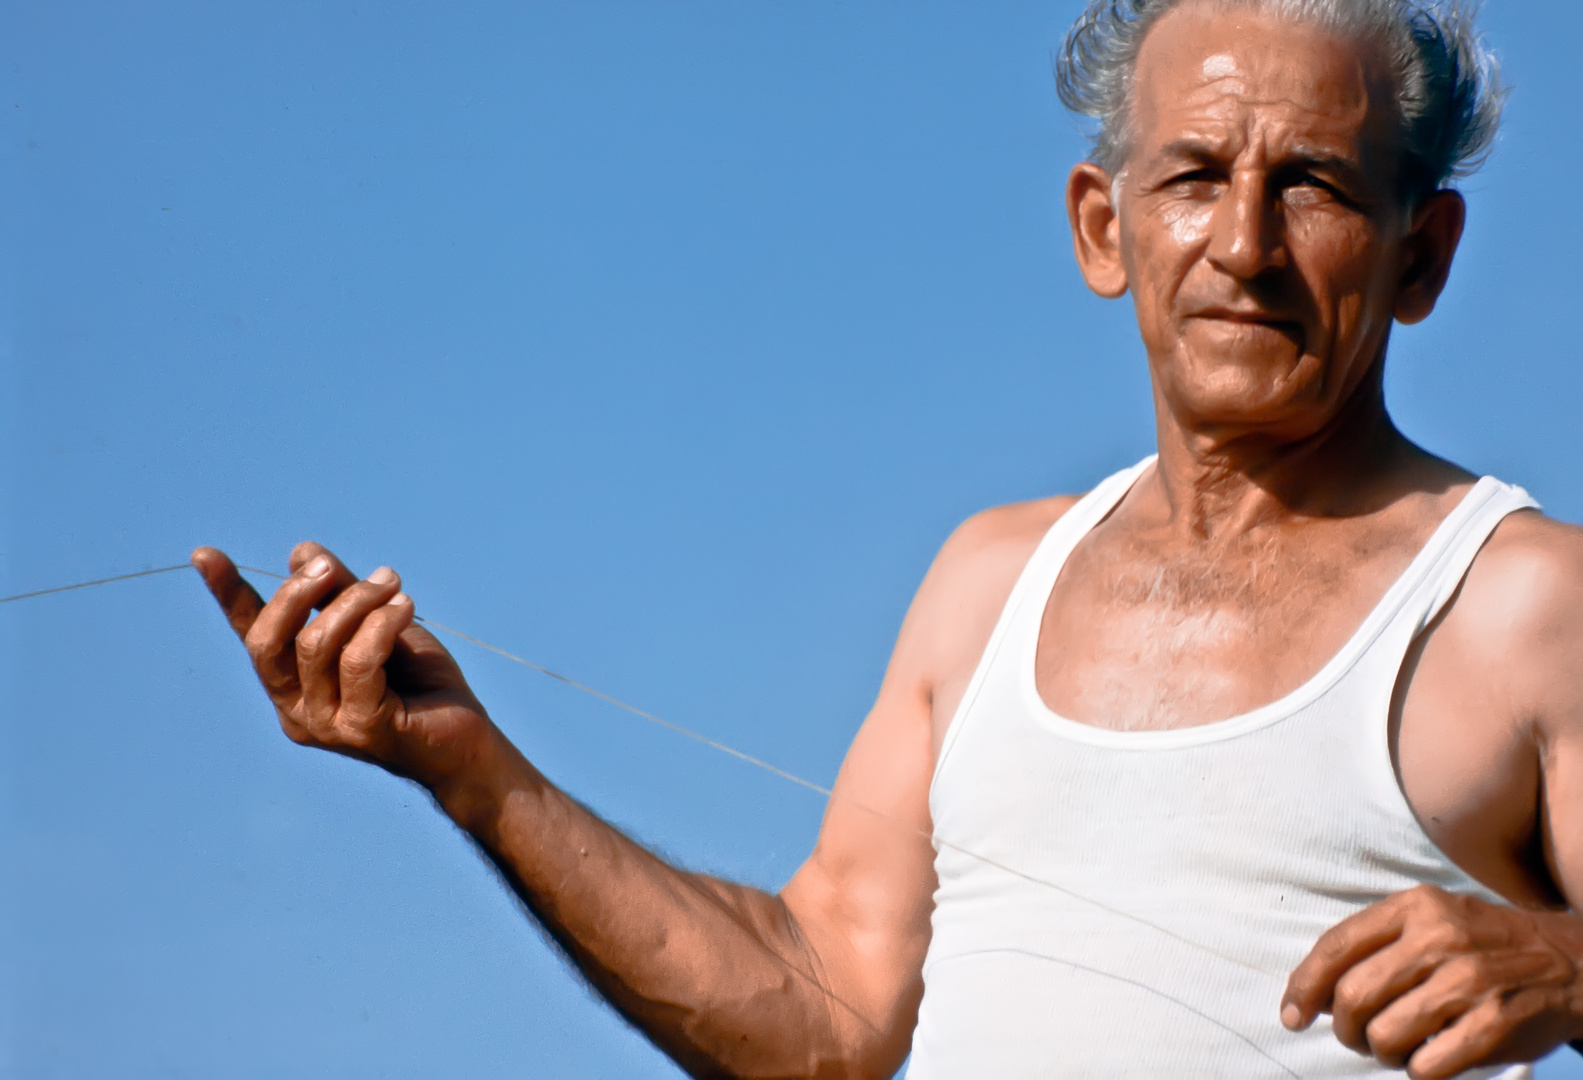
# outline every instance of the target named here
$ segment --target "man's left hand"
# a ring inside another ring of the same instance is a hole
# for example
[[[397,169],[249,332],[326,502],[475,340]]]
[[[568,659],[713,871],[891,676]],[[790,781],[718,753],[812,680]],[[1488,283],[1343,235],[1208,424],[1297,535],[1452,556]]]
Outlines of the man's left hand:
[[[1321,1011],[1332,1014],[1334,1032],[1342,1043],[1393,1068],[1406,1068],[1414,1080],[1441,1080],[1478,1066],[1532,1061],[1583,1032],[1583,921],[1568,913],[1526,910],[1494,905],[1425,885],[1389,898],[1354,915],[1324,934],[1291,976],[1282,1003],[1282,1022],[1293,1031],[1307,1027]]]

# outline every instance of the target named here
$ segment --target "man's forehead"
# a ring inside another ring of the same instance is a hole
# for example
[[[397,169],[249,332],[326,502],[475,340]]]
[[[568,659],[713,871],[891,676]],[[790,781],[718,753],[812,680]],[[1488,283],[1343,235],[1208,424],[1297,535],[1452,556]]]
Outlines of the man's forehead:
[[[1181,7],[1160,20],[1144,43],[1136,69],[1133,116],[1143,152],[1189,141],[1211,148],[1241,141],[1256,126],[1262,139],[1276,136],[1307,151],[1335,155],[1355,152],[1376,111],[1370,91],[1370,55],[1362,45],[1315,25],[1280,19],[1248,9],[1202,5]]]

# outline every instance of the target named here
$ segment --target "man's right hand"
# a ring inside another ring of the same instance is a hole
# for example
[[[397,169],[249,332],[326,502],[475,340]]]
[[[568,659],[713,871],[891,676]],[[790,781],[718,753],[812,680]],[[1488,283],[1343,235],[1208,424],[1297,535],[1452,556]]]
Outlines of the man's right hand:
[[[841,768],[815,853],[779,895],[671,867],[600,819],[550,782],[494,727],[445,648],[418,624],[393,572],[360,581],[323,547],[303,543],[290,556],[292,575],[266,604],[220,550],[199,548],[192,559],[244,643],[288,737],[374,763],[429,787],[441,809],[477,842],[526,906],[601,994],[694,1077],[890,1077],[906,1057],[920,998],[934,884],[928,793],[933,767],[933,709],[947,716],[957,703],[934,692],[943,666],[961,694],[1022,563],[1050,523],[1040,519],[1009,543],[991,529],[970,530],[936,563],[905,624],[878,700]]]
[[[283,730],[294,742],[356,757],[423,784],[444,800],[443,790],[461,782],[480,754],[487,753],[498,735],[453,657],[429,632],[413,622],[414,607],[393,570],[382,568],[360,582],[332,553],[315,543],[300,543],[288,560],[292,573],[266,604],[222,551],[201,546],[190,557],[248,651],[260,681],[274,705]]]

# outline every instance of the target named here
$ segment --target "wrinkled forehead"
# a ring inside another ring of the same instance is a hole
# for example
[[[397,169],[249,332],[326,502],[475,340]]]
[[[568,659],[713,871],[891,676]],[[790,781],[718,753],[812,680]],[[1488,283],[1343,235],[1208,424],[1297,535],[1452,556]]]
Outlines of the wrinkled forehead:
[[[1182,139],[1226,144],[1227,151],[1239,152],[1251,141],[1270,151],[1304,148],[1365,158],[1394,141],[1396,109],[1379,49],[1370,43],[1313,23],[1267,14],[1248,6],[1202,3],[1184,5],[1166,14],[1150,31],[1138,55],[1131,105],[1133,155],[1144,155]]]

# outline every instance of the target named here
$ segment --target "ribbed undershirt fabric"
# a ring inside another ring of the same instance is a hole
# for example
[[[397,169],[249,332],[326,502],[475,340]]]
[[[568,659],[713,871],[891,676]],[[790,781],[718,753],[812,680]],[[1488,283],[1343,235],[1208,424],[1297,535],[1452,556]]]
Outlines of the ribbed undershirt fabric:
[[[1043,611],[1058,574],[1076,544],[1118,504],[1153,459],[1105,480],[1047,533],[1014,588],[944,742],[930,792],[939,883],[921,1007],[908,1074],[910,1080],[1071,1078],[1400,1077],[1339,1044],[1324,1016],[1306,1033],[1288,1033],[1278,1020],[1286,978],[1325,930],[1369,905],[1422,882],[1504,903],[1452,864],[1422,830],[1400,790],[1391,762],[1387,727],[1393,690],[1409,644],[1448,602],[1491,531],[1509,512],[1538,506],[1525,492],[1486,476],[1463,499],[1344,647],[1312,679],[1277,702],[1224,722],[1168,731],[1116,732],[1062,718],[1045,705],[1035,686],[1035,655]],[[1525,1066],[1464,1075],[1530,1077]]]

